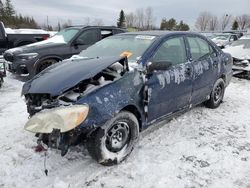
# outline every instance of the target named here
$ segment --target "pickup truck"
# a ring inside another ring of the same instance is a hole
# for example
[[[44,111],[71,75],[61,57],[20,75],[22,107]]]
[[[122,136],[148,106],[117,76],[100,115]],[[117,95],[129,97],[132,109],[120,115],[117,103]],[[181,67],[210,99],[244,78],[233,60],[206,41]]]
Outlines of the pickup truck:
[[[30,78],[39,73],[43,70],[49,66],[65,59],[67,59],[79,53],[95,43],[109,36],[117,34],[126,32],[126,30],[112,26],[74,26],[63,29],[52,37],[44,41],[39,42],[7,50],[3,55],[7,63],[7,68],[10,72],[24,76]]]
[[[51,34],[40,31],[42,32],[40,34],[39,32],[33,33],[23,33],[25,32],[19,33],[7,33],[3,23],[1,21],[0,23],[0,55],[3,54],[4,51],[8,49],[25,45],[44,40],[49,38]]]

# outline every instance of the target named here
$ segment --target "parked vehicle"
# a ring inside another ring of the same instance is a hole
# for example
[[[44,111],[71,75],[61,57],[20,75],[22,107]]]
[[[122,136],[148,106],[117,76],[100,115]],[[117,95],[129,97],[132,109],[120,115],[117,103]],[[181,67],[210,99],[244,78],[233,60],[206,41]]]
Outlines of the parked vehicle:
[[[223,49],[224,52],[230,53],[233,58],[233,64],[234,75],[250,79],[250,36],[244,36],[239,39],[239,40],[234,42],[230,45]]]
[[[59,32],[52,37],[45,41],[40,42],[8,50],[4,53],[4,57],[8,64],[8,70],[15,73],[32,77],[36,74],[40,72],[49,66],[53,64],[68,58],[75,54],[79,54],[80,52],[96,42],[106,37],[116,34],[121,33],[126,31],[119,28],[114,27],[96,26],[86,26],[84,27],[80,26],[75,27],[70,27],[63,30]]]
[[[4,81],[4,79],[3,79],[6,75],[6,70],[4,61],[3,56],[0,56],[0,89]]]
[[[62,156],[66,154],[69,147],[85,140],[87,141],[87,148],[91,156],[99,163],[107,166],[121,162],[132,150],[139,136],[139,132],[156,122],[183,112],[198,104],[204,102],[207,107],[217,108],[223,100],[224,92],[232,76],[232,58],[204,36],[198,34],[185,32],[148,31],[144,32],[125,33],[113,36],[100,41],[80,53],[78,59],[69,59],[48,68],[24,84],[22,93],[25,97],[28,111],[31,117],[25,126],[26,130],[37,134],[39,142],[45,143],[50,147],[60,149]]]
[[[47,33],[25,33],[24,31],[20,33],[6,33],[6,31],[3,23],[1,21],[0,23],[0,55],[3,54],[4,51],[8,49],[25,45],[40,41],[44,40],[49,38],[51,36]]]
[[[221,33],[223,34],[218,34],[214,35],[211,39],[216,45],[222,49],[226,47],[225,46],[229,45],[234,41],[238,40],[238,38],[237,34],[227,33]]]

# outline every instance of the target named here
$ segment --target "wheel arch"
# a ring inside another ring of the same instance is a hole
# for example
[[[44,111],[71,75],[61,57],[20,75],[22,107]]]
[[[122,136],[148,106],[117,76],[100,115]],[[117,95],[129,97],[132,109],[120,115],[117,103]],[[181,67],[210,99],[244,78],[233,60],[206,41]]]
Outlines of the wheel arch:
[[[226,83],[226,76],[227,75],[223,74],[220,76],[221,80],[222,78],[225,83]]]
[[[137,119],[139,123],[139,131],[143,130],[142,129],[142,118],[141,114],[138,109],[135,105],[128,105],[126,106],[120,110],[123,111],[127,111],[131,113],[136,116]]]
[[[42,62],[45,60],[52,59],[57,61],[58,62],[63,60],[60,56],[54,55],[50,55],[52,56],[45,56],[39,59],[34,65],[35,70],[37,71],[37,70]]]

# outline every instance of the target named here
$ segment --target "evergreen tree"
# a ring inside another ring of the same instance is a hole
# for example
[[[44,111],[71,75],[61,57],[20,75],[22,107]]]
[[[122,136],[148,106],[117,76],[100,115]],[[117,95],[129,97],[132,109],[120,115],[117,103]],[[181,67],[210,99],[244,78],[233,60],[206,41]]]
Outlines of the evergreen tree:
[[[165,17],[163,20],[162,18],[161,27],[160,25],[161,30],[171,30],[169,31],[173,30],[176,30],[177,23],[175,19],[173,18],[172,18],[168,20],[167,21]]]
[[[125,26],[125,17],[124,12],[122,9],[120,12],[119,18],[117,24],[118,27],[120,28],[124,28]]]
[[[232,25],[232,30],[238,30],[239,26],[238,22],[236,21],[238,20],[235,20]]]
[[[4,9],[4,5],[1,0],[0,1],[0,20],[4,22],[5,22],[6,18]]]
[[[33,17],[23,17],[21,14],[17,15],[15,11],[14,7],[11,2],[11,0],[6,0],[4,4],[3,4],[1,0],[0,1],[0,21],[2,21],[5,25],[5,26],[13,28],[35,28],[33,29],[39,28],[37,23],[35,21]]]
[[[6,16],[9,17],[14,17],[15,15],[15,11],[13,5],[11,4],[11,0],[6,0],[4,9],[5,11]]]
[[[183,31],[188,31],[189,29],[189,28],[188,24],[185,23],[181,20],[179,24],[177,25],[176,26],[176,30]]]

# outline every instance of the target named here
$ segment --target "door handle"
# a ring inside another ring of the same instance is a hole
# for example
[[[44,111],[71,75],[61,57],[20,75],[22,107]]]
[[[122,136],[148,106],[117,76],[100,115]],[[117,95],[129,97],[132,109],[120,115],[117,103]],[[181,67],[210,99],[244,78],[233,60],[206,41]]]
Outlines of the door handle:
[[[215,60],[213,62],[213,67],[217,68],[218,66],[218,62],[219,61]]]
[[[187,76],[191,76],[192,70],[189,66],[187,69],[186,67],[185,73]]]

